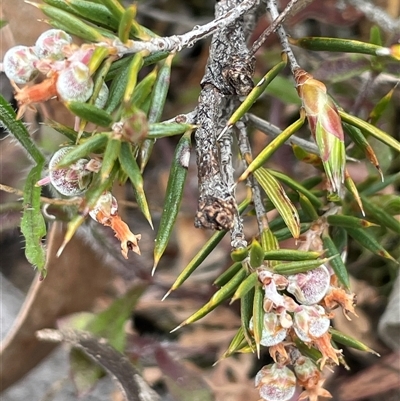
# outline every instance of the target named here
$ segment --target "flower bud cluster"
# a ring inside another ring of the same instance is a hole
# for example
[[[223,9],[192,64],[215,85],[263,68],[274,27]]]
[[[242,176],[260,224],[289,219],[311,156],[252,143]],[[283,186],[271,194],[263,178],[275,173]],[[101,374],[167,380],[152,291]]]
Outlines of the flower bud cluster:
[[[58,167],[63,158],[76,148],[73,146],[67,146],[58,150],[51,158],[49,164],[49,176],[39,181],[36,185],[42,185],[51,184],[61,194],[68,197],[73,197],[82,195],[88,188],[92,181],[94,175],[100,171],[102,162],[95,158],[92,159],[82,158],[65,167]],[[118,213],[118,203],[114,196],[109,191],[105,191],[97,201],[94,207],[87,212],[93,220],[107,227],[111,227],[115,233],[115,236],[121,241],[121,251],[124,257],[128,258],[128,250],[140,254],[138,242],[141,238],[140,234],[135,235],[130,230],[128,226],[121,218]]]
[[[340,364],[338,355],[342,352],[332,347],[330,331],[333,308],[341,306],[345,315],[349,312],[354,312],[353,294],[348,293],[337,285],[337,279],[333,271],[328,264],[324,264],[317,268],[303,273],[289,275],[275,274],[272,267],[265,261],[264,265],[257,269],[258,279],[262,284],[264,292],[264,323],[260,344],[269,348],[269,352],[275,363],[271,365],[264,366],[257,375],[255,384],[258,389],[261,399],[267,401],[285,401],[290,400],[294,393],[297,385],[305,389],[299,399],[308,398],[312,401],[317,401],[318,396],[330,397],[329,392],[322,388],[323,380],[320,375],[325,364]],[[304,234],[304,240],[299,250],[323,251],[321,236],[324,227],[314,227]],[[317,363],[302,354],[296,346],[298,341],[317,349],[323,355]],[[253,330],[252,318],[248,329]]]
[[[94,84],[88,64],[96,46],[92,44],[85,44],[80,47],[72,43],[72,38],[64,31],[57,29],[51,29],[41,34],[37,40],[35,46],[30,47],[24,46],[16,46],[8,50],[4,57],[3,64],[4,72],[13,85],[16,92],[16,98],[20,107],[18,118],[22,117],[27,107],[35,103],[43,102],[55,97],[64,102],[73,101],[85,102],[93,95]],[[108,96],[108,87],[103,83],[95,106],[104,107]],[[38,84],[25,87],[21,89],[14,84],[24,85],[34,80],[40,74],[44,75],[44,80]]]

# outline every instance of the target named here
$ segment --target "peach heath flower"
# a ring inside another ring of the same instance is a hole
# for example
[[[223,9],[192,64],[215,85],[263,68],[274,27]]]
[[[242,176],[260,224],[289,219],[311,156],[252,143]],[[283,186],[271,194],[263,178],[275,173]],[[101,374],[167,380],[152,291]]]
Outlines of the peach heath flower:
[[[342,197],[345,169],[346,157],[344,139],[344,135],[340,117],[335,105],[327,93],[327,89],[323,83],[313,78],[312,75],[301,69],[296,69],[295,74],[298,94],[302,100],[303,106],[307,116],[311,132],[314,137],[320,152],[320,156],[330,185],[333,192],[337,193],[339,197]]]
[[[130,230],[128,226],[121,218],[118,214],[118,205],[116,200],[108,190],[99,199],[96,205],[88,214],[96,221],[105,226],[112,228],[115,233],[116,238],[121,242],[121,252],[126,260],[128,257],[128,251],[130,250],[140,255],[140,250],[137,242],[142,238],[140,234],[135,235]]]
[[[296,378],[293,372],[285,366],[280,366],[277,364],[271,364],[263,367],[257,374],[255,378],[255,385],[258,389],[262,400],[269,401],[288,401],[293,397],[296,387]]]
[[[324,381],[321,377],[321,372],[317,366],[310,359],[301,355],[296,361],[294,368],[295,373],[298,381],[298,384],[304,388],[304,391],[300,395],[299,400],[307,399],[307,398],[311,401],[318,401],[319,396],[323,397],[332,398],[332,396],[327,390],[322,388]]]

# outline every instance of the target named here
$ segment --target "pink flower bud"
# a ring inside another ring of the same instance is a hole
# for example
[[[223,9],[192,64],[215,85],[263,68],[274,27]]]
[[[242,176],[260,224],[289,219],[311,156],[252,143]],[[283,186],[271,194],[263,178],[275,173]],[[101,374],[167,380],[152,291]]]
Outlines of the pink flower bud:
[[[18,84],[25,84],[32,80],[37,76],[38,72],[34,64],[39,60],[32,47],[22,46],[15,46],[10,49],[5,53],[3,63],[4,72],[8,78]]]
[[[330,282],[330,275],[327,268],[325,266],[321,266],[313,270],[303,273],[288,276],[289,284],[286,290],[295,296],[298,302],[304,305],[312,305],[318,303],[326,294],[329,288]]]
[[[50,58],[56,60],[61,60],[65,58],[65,55],[63,51],[64,47],[69,45],[72,43],[72,39],[70,35],[63,31],[58,29],[52,29],[44,32],[40,35],[36,42],[35,47],[37,55],[41,58]]]
[[[59,73],[56,86],[59,98],[64,101],[73,101],[86,102],[92,94],[94,85],[90,73],[89,68],[84,64],[80,62],[74,62],[69,67]]]
[[[264,313],[264,325],[262,333],[262,337],[260,343],[261,345],[269,347],[280,343],[285,339],[287,334],[287,330],[281,326],[279,317],[275,312]],[[253,330],[253,319],[251,319],[249,325],[250,330]]]
[[[293,372],[285,366],[280,366],[277,364],[272,364],[263,367],[257,374],[255,380],[255,385],[258,389],[259,393],[263,400],[268,401],[287,401],[291,399],[295,393],[296,383],[296,378]]]
[[[78,196],[84,193],[89,185],[93,174],[84,168],[88,164],[88,159],[80,159],[66,168],[57,168],[57,165],[64,156],[75,147],[70,146],[68,147],[63,147],[56,152],[51,159],[49,165],[49,175],[51,183],[57,191],[63,195],[72,197],[73,196]]]
[[[330,319],[326,316],[324,308],[319,305],[315,305],[313,306],[301,306],[300,310],[296,311],[294,314],[294,323],[293,327],[296,334],[302,341],[306,342],[310,342],[314,339],[323,336],[328,330],[330,326]]]

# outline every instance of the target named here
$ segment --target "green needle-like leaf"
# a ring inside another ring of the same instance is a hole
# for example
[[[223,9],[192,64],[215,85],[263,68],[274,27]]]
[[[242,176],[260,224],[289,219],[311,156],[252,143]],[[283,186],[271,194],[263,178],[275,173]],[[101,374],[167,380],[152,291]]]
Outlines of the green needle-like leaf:
[[[180,208],[189,161],[191,145],[191,132],[188,132],[184,135],[183,135],[176,148],[171,167],[163,210],[160,223],[155,242],[154,255],[154,263],[152,273],[153,275],[159,262],[159,261],[167,246]]]
[[[258,281],[258,276],[257,272],[253,272],[241,283],[236,291],[233,296],[230,303],[232,303],[238,299],[242,298],[242,297],[250,291],[255,286]]]
[[[119,155],[121,147],[121,140],[113,138],[109,138],[108,143],[107,143],[103,157],[100,173],[101,182],[107,181],[114,167]]]
[[[229,299],[234,293],[247,274],[245,270],[240,270],[233,278],[216,292],[207,303],[172,331],[172,332],[184,326],[192,323],[204,317],[213,310],[219,305],[223,302]]]
[[[344,215],[332,215],[327,217],[327,221],[329,225],[342,227],[355,228],[366,228],[374,226],[378,226],[377,225],[368,221],[364,219],[360,219],[356,217]]]
[[[277,137],[270,142],[264,149],[249,165],[246,169],[244,173],[239,177],[239,181],[245,180],[248,176],[250,174],[262,166],[291,136],[301,128],[304,123],[305,117],[303,114],[296,122],[292,124],[288,127]]]
[[[249,252],[250,256],[249,260],[250,266],[254,269],[259,267],[262,265],[264,258],[264,252],[262,247],[259,242],[255,239],[254,239],[250,247],[250,251]]]
[[[284,220],[291,233],[294,238],[298,238],[300,234],[300,219],[297,210],[286,194],[286,193],[281,185],[272,175],[269,171],[261,167],[254,172],[254,174],[256,179],[264,190],[269,198],[272,202],[277,210]]]
[[[340,256],[336,257],[334,255],[340,255],[340,252],[331,238],[328,234],[324,234],[322,237],[324,248],[328,257],[333,257],[330,261],[330,265],[335,273],[339,281],[346,289],[350,289],[350,284],[349,277],[347,269]]]
[[[356,228],[351,228],[345,227],[346,230],[351,237],[363,247],[369,250],[373,253],[384,258],[391,260],[398,264],[400,263],[394,259],[386,250],[371,234],[367,233],[364,229]]]
[[[366,345],[350,336],[343,333],[333,328],[330,328],[329,331],[332,336],[332,340],[340,344],[362,351],[372,353],[378,356],[380,356],[378,353]]]
[[[378,128],[372,125],[357,117],[351,115],[339,109],[339,114],[343,121],[358,128],[362,131],[373,136],[378,140],[384,143],[396,151],[400,153],[400,142],[394,138]]]
[[[317,259],[321,256],[322,252],[312,251],[307,251],[287,249],[278,249],[276,250],[266,251],[264,254],[264,260],[290,261],[298,261],[313,260]]]
[[[334,258],[340,255],[335,255],[331,258],[327,258],[314,260],[298,261],[286,263],[279,264],[274,267],[274,272],[285,275],[291,275],[305,272],[316,268],[323,264],[328,262]]]
[[[40,198],[41,188],[35,185],[37,181],[41,178],[41,173],[44,163],[42,162],[32,168],[26,180],[24,188],[23,215],[21,221],[21,231],[25,238],[25,255],[28,261],[37,268],[43,278],[46,276],[45,264],[46,260],[46,253],[42,242],[43,238],[46,234],[46,225],[41,211],[40,202]]]
[[[261,342],[264,325],[264,317],[265,313],[263,308],[264,300],[264,291],[260,282],[259,284],[255,286],[255,289],[253,305],[253,334],[257,351],[258,358],[260,358],[260,342]]]
[[[152,220],[147,200],[144,191],[143,182],[143,178],[140,171],[139,167],[132,153],[130,145],[124,141],[121,146],[121,150],[119,156],[119,160],[122,170],[126,173],[130,180],[133,186],[135,194],[136,200],[143,214],[149,223],[152,228],[153,228]]]

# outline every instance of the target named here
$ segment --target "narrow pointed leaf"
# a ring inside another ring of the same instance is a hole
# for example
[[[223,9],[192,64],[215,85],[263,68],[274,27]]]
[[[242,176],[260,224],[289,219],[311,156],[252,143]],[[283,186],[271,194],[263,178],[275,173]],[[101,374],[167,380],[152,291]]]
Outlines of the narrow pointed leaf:
[[[46,124],[69,139],[71,142],[76,143],[77,141],[78,136],[78,132],[73,129],[72,128],[65,125],[52,120],[46,120]],[[83,133],[79,136],[82,138],[87,138],[91,136],[91,133],[87,132],[81,132]]]
[[[311,347],[307,344],[306,344],[298,338],[296,337],[294,340],[296,347],[300,352],[303,355],[309,358],[317,364],[321,361],[322,355],[320,351],[313,347]]]
[[[32,2],[26,2],[35,6],[41,10],[44,14],[57,22],[61,23],[65,27],[64,29],[69,33],[77,36],[90,42],[100,42],[104,41],[104,36],[95,28],[87,24],[77,17],[65,11],[55,7],[50,6],[46,4],[40,4]]]
[[[170,83],[171,67],[174,55],[175,54],[170,54],[161,67],[157,76],[151,96],[148,114],[148,119],[149,123],[157,123],[161,119]],[[140,160],[140,165],[141,171],[143,171],[149,160],[155,142],[155,138],[147,138],[143,143],[139,152]]]
[[[330,265],[335,273],[339,281],[346,289],[350,289],[350,284],[349,277],[347,269],[340,256],[334,257],[336,255],[340,255],[340,253],[332,239],[328,234],[324,234],[322,237],[324,248],[328,257],[333,257],[330,261]]]
[[[153,123],[149,124],[149,128],[148,137],[154,139],[183,134],[184,132],[193,130],[198,127],[192,124],[172,123]]]
[[[240,284],[238,288],[234,294],[230,303],[232,303],[238,299],[242,298],[244,295],[248,293],[251,289],[255,287],[255,286],[258,281],[258,276],[257,272],[253,272]]]
[[[259,284],[255,286],[255,289],[253,305],[253,334],[256,347],[257,353],[258,358],[260,358],[260,342],[262,338],[262,334],[264,326],[264,315],[265,313],[263,308],[264,296],[264,291],[260,282]]]
[[[264,253],[263,249],[258,241],[254,239],[250,247],[250,257],[249,261],[252,268],[257,268],[261,266],[263,262],[264,257]]]
[[[126,104],[130,103],[130,100],[132,96],[137,83],[137,77],[139,72],[143,65],[143,57],[145,54],[144,52],[140,52],[135,54],[130,63],[128,71],[128,76],[123,99]]]
[[[8,102],[0,95],[0,126],[4,127],[5,131],[13,135],[33,160],[37,163],[42,163],[46,160],[31,138],[28,131],[26,127],[22,121],[16,119],[16,115],[14,111]]]
[[[128,76],[130,63],[131,62],[124,64],[118,72],[118,76],[114,78],[111,84],[109,92],[109,96],[106,105],[104,109],[107,113],[113,113],[120,104],[124,95],[128,80]],[[130,61],[132,60],[133,56],[126,58]]]
[[[284,228],[273,232],[275,233],[274,234],[279,242],[280,242],[293,237],[292,234],[288,228]],[[300,226],[300,234],[301,234],[309,230],[312,224],[313,223],[301,223]]]
[[[131,100],[131,104],[141,109],[145,101],[149,96],[152,92],[153,86],[157,76],[157,68],[154,68],[152,72],[151,72],[138,83],[132,95]]]
[[[310,220],[314,221],[318,220],[319,216],[315,208],[311,202],[308,197],[306,197],[303,193],[299,193],[299,201],[301,208],[305,214],[309,217]]]
[[[193,258],[185,268],[180,274],[168,292],[164,297],[164,299],[173,291],[180,287],[183,283],[200,265],[206,258],[215,248],[220,242],[227,232],[226,230],[215,232],[212,236]],[[226,284],[242,267],[242,263],[238,262],[240,263],[235,263],[223,273],[215,280],[213,284],[220,287]],[[250,202],[250,198],[246,198],[239,206],[238,209],[241,214],[247,207]]]
[[[66,0],[66,2],[70,8],[71,12],[80,17],[88,21],[93,22],[105,28],[109,29],[113,31],[118,27],[118,21],[108,9],[104,5],[89,1],[73,0]],[[48,4],[48,1],[43,1]],[[63,11],[69,11],[68,9]],[[57,4],[52,4],[55,6]]]
[[[384,112],[385,111],[392,100],[393,95],[397,85],[393,88],[382,98],[381,98],[370,113],[368,119],[371,124],[374,125],[378,122]]]
[[[251,319],[253,315],[253,306],[255,290],[255,287],[254,287],[242,297],[240,301],[241,328],[243,329],[243,333],[247,343],[249,346],[253,347],[253,337],[249,329]]]
[[[246,169],[244,173],[239,177],[239,181],[242,181],[247,178],[249,174],[250,174],[262,166],[275,152],[278,149],[296,132],[301,128],[305,120],[305,116],[301,116],[298,120],[285,129],[282,133],[270,142],[264,149],[249,165]]]
[[[233,264],[219,276],[217,278],[213,283],[215,285],[219,287],[223,286],[233,278],[240,270],[244,270],[242,262],[237,262]]]
[[[359,187],[361,192],[363,196],[370,196],[376,194],[376,193],[381,191],[391,185],[400,183],[400,172],[395,173],[389,176],[386,176],[384,181],[376,182],[372,182],[372,183],[367,181],[363,182]]]
[[[196,312],[188,318],[175,329],[176,330],[181,327],[192,323],[204,317],[213,310],[219,305],[231,297],[234,293],[240,284],[246,276],[246,271],[240,270],[233,278],[216,292],[207,303]]]
[[[345,184],[346,188],[350,191],[358,205],[359,208],[363,216],[365,216],[363,205],[358,189],[346,168],[345,175]]]
[[[124,8],[118,0],[99,0],[99,2],[105,6],[114,16],[117,20],[120,20],[125,10]]]
[[[362,351],[372,353],[379,356],[379,354],[366,345],[352,337],[345,334],[333,328],[330,328],[329,331],[332,336],[332,340],[340,344]]]
[[[86,103],[79,102],[75,101],[65,102],[66,107],[74,114],[79,117],[100,126],[105,127],[110,127],[113,123],[113,118],[108,112],[93,105]]]
[[[279,250],[279,244],[277,240],[270,227],[265,227],[267,228],[264,228],[261,234],[261,243],[262,247],[265,252],[276,250]]]
[[[80,145],[75,147],[67,153],[63,157],[57,165],[57,167],[62,168],[66,167],[80,159],[87,157],[91,153],[102,150],[106,145],[109,138],[109,134],[105,133],[100,133],[94,135],[91,137],[82,141]]]
[[[133,155],[129,144],[125,142],[121,144],[121,150],[119,156],[119,160],[122,170],[126,173],[130,180],[134,188],[136,200],[143,214],[149,223],[152,228],[153,226],[151,216],[146,197],[144,192],[143,183],[143,178],[140,172],[139,167]]]
[[[21,221],[21,230],[25,240],[25,255],[28,261],[34,266],[38,268],[39,272],[43,278],[46,276],[45,264],[46,260],[46,251],[42,242],[44,237],[46,234],[46,225],[41,211],[40,198],[41,188],[35,185],[40,178],[44,163],[42,162],[32,168],[26,180],[24,187],[23,213]]]
[[[361,130],[347,123],[343,123],[344,131],[349,135],[351,139],[355,144],[365,155],[372,165],[374,165],[382,177],[382,171],[379,162],[375,153],[373,149],[365,137],[362,133]]]
[[[398,264],[399,262],[396,261],[374,237],[363,229],[357,228],[351,228],[345,227],[346,230],[351,237],[362,246],[370,251],[375,254],[382,257],[393,261]]]
[[[232,355],[237,352],[245,346],[247,345],[247,342],[244,333],[243,327],[240,327],[229,345],[228,348],[224,353],[220,359],[221,360],[226,358]]]
[[[365,197],[361,197],[366,213],[379,223],[381,225],[390,229],[394,232],[399,235],[400,233],[400,222],[395,218],[385,211],[385,209],[377,206],[371,202]]]
[[[355,40],[351,40],[338,38],[322,37],[304,37],[299,39],[295,39],[289,38],[290,43],[303,48],[306,49],[317,51],[342,52],[366,54],[376,56],[378,51],[383,47],[377,45],[359,41]]]
[[[133,22],[134,17],[135,19],[137,9],[136,4],[132,6],[128,7],[124,12],[120,19],[120,21],[118,29],[118,36],[122,43],[126,43],[127,42],[129,38],[129,34],[131,30]]]
[[[327,221],[329,225],[342,227],[355,228],[366,228],[374,226],[378,226],[377,225],[368,221],[364,219],[360,219],[356,217],[343,215],[332,215],[327,217]]]
[[[101,183],[108,179],[111,173],[118,158],[120,152],[121,146],[121,142],[119,139],[111,138],[108,141],[103,157],[100,173]]]
[[[376,127],[368,123],[357,117],[351,115],[347,113],[342,110],[339,110],[339,114],[343,121],[358,128],[362,131],[373,136],[378,140],[384,143],[396,151],[400,153],[400,142],[388,134]]]
[[[307,251],[287,249],[279,249],[277,250],[266,251],[264,254],[264,260],[290,261],[298,261],[313,260],[317,259],[321,256],[322,252],[312,251]]]
[[[269,198],[272,202],[279,213],[285,221],[286,224],[294,238],[298,238],[300,234],[300,222],[297,210],[289,199],[280,183],[273,177],[269,171],[261,167],[254,172],[255,177],[266,193]]]
[[[339,255],[335,255],[331,258],[326,258],[315,260],[298,261],[286,263],[279,264],[274,267],[274,272],[280,274],[286,275],[290,275],[307,272],[316,268],[323,264],[328,262],[335,257],[340,257]]]
[[[180,208],[189,162],[191,143],[191,135],[189,131],[181,138],[176,148],[171,167],[164,204],[163,211],[155,242],[154,255],[154,259],[153,274],[159,261],[167,246]]]

